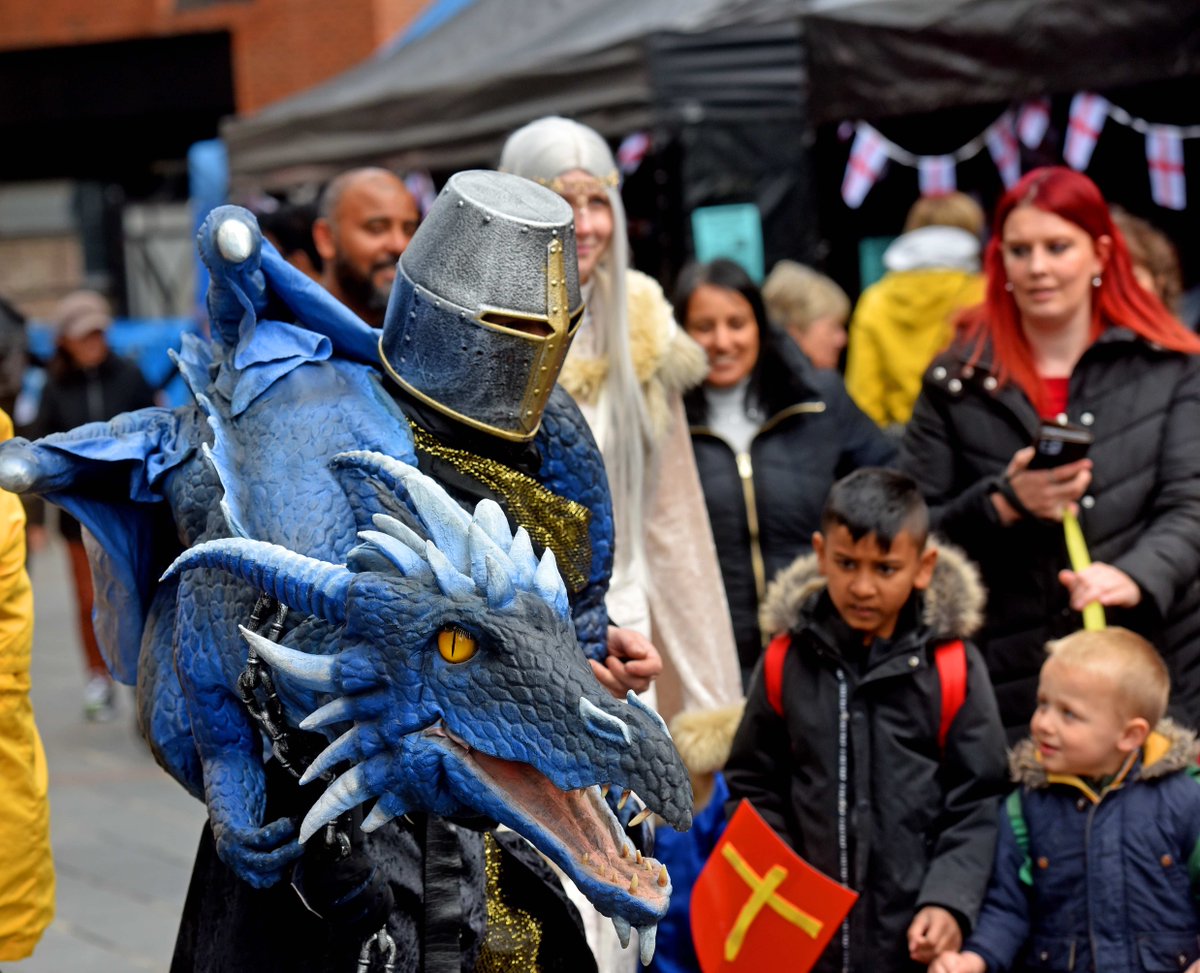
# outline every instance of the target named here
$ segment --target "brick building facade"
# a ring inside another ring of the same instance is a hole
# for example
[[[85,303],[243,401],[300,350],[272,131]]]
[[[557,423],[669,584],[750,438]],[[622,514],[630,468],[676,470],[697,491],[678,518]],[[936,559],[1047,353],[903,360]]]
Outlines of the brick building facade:
[[[170,316],[188,301],[190,232],[187,228],[188,150],[195,142],[216,138],[221,117],[252,112],[325,80],[363,61],[403,30],[428,0],[4,0],[0,29],[0,135],[0,273],[0,292],[28,313],[41,314],[65,291],[85,283],[109,291],[119,308],[139,315]],[[164,231],[144,247],[129,238],[134,225]],[[147,289],[160,291],[161,300],[139,301]]]

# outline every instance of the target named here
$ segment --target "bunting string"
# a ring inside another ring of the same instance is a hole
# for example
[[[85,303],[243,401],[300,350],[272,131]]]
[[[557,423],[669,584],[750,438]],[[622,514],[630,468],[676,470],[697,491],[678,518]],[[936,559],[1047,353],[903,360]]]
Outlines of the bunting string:
[[[934,155],[920,155],[895,144],[865,122],[858,121],[843,184],[843,198],[849,207],[858,208],[890,162],[918,170],[920,187],[924,194],[946,193],[956,188],[956,168],[987,148],[1007,188],[1020,178],[1020,144],[1032,150],[1042,143],[1049,126],[1049,100],[1045,97],[1029,100],[1018,109],[1005,111],[983,131],[953,152]],[[1107,119],[1145,135],[1148,176],[1153,200],[1162,207],[1178,210],[1186,208],[1186,196],[1183,142],[1200,137],[1200,125],[1179,126],[1148,122],[1133,115],[1099,95],[1083,91],[1072,98],[1063,149],[1064,162],[1081,171],[1086,169]]]

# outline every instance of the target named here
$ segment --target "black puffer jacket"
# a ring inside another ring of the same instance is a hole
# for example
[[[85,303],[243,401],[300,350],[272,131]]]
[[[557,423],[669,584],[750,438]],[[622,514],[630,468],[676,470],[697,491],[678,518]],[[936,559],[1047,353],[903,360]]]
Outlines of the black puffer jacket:
[[[778,571],[809,550],[830,487],[838,478],[860,467],[892,465],[896,450],[875,424],[852,402],[836,372],[815,369],[789,339],[772,331],[761,379],[763,411],[768,416],[746,453],[738,455],[730,444],[708,427],[703,388],[693,390],[685,399],[697,466],[712,527],[746,684],[763,647],[756,614],[767,585]]]
[[[1172,711],[1190,726],[1200,719],[1200,423],[1200,360],[1147,344],[1125,328],[1107,329],[1080,359],[1070,380],[1067,419],[1093,430],[1093,481],[1080,503],[1080,520],[1092,559],[1110,564],[1128,574],[1143,590],[1142,604],[1133,611],[1108,610],[1108,623],[1128,626],[1154,641],[1167,659],[1173,686]],[[1013,385],[997,389],[988,354],[973,367],[967,365],[968,349],[957,346],[935,360],[928,372],[902,447],[901,466],[917,480],[932,507],[936,529],[979,564],[989,594],[986,624],[978,640],[990,671],[1004,722],[1013,741],[1023,736],[1034,707],[1037,677],[1047,640],[1067,634],[1082,624],[1056,574],[1069,566],[1061,524],[1024,519],[1006,528],[1000,524],[990,497],[1014,452],[1035,440],[1040,422],[1026,395]]]
[[[1007,787],[1003,737],[995,701],[980,654],[967,644],[967,693],[940,753],[941,687],[933,656],[939,642],[969,635],[981,618],[983,595],[975,570],[955,551],[942,548],[929,592],[910,598],[892,639],[874,644],[865,660],[860,637],[838,618],[810,555],[779,575],[763,606],[765,628],[794,633],[782,674],[783,720],[766,699],[762,667],[756,670],[725,772],[730,792],[729,814],[744,797],[808,863],[861,893],[843,932],[836,934],[815,968],[816,973],[917,973],[925,968],[909,960],[905,932],[920,908],[933,904],[952,911],[968,931],[983,900],[994,851],[999,798]]]

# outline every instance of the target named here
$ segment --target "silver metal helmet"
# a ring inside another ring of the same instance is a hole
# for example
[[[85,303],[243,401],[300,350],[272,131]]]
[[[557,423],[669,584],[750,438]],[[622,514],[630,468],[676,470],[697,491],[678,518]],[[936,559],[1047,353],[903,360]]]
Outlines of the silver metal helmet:
[[[392,377],[409,394],[465,424],[509,440],[524,441],[534,436],[582,313],[572,209],[559,195],[529,180],[496,171],[473,170],[456,173],[448,181],[400,259],[380,341],[381,360]]]

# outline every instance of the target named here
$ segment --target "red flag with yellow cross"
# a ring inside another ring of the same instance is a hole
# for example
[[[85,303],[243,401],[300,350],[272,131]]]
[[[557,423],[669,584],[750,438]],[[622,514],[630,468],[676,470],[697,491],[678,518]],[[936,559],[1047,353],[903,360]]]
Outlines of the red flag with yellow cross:
[[[807,973],[816,962],[857,899],[857,893],[837,883],[803,861],[773,831],[747,801],[742,801],[696,882],[691,896],[691,927],[697,954],[703,973],[778,970]]]

